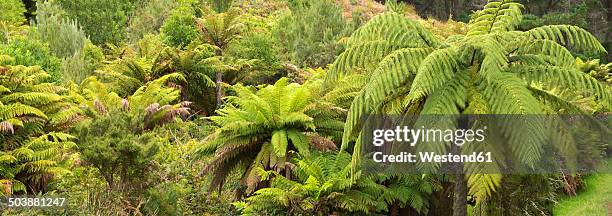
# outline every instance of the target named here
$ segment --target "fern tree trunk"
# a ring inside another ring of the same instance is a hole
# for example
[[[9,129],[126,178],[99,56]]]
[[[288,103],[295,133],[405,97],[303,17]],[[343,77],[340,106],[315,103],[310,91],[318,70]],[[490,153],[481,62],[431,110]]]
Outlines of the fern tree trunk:
[[[455,171],[455,178],[456,176],[454,188],[453,212],[453,216],[467,216],[467,183],[465,179],[465,174],[463,174],[463,164],[458,164]]]
[[[464,168],[463,163],[457,163],[453,164],[453,168],[455,176],[454,194],[453,205],[453,216],[467,216],[467,183],[465,179]],[[458,124],[459,128],[467,129],[469,124],[467,118],[459,117]],[[451,144],[451,152],[455,155],[461,154],[461,150],[459,146]]]
[[[217,71],[216,74],[216,90],[215,88],[216,94],[216,108],[220,108],[222,104],[222,82],[223,74],[221,71]]]
[[[222,84],[223,72],[218,70],[216,72],[216,81],[215,79],[216,85],[215,91],[216,97],[216,108],[218,109],[221,107],[222,103],[222,96],[223,98],[222,89]],[[219,50],[217,50],[215,54],[220,57],[224,54],[223,53],[220,48]]]

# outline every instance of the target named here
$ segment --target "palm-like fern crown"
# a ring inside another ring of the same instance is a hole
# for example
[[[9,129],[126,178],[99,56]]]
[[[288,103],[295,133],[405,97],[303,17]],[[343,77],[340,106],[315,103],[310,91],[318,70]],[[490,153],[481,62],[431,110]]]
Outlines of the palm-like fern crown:
[[[602,46],[592,34],[578,27],[565,25],[543,26],[524,32],[513,30],[521,18],[521,5],[509,0],[489,1],[483,9],[473,14],[467,34],[450,36],[446,41],[440,41],[416,22],[394,12],[385,13],[376,17],[355,32],[348,41],[349,47],[336,60],[327,77],[329,83],[356,71],[365,71],[370,82],[354,97],[345,125],[342,148],[346,149],[350,141],[357,139],[354,150],[354,165],[358,164],[361,146],[359,142],[365,117],[378,113],[435,114],[542,114],[548,110],[559,111],[581,112],[578,108],[548,91],[549,88],[566,88],[592,96],[607,108],[612,107],[610,90],[573,66],[574,58],[570,51],[591,51],[606,52]],[[542,153],[542,144],[547,136],[538,124],[513,127],[510,121],[507,127],[501,128],[515,157],[529,164],[535,163]],[[456,127],[456,122],[446,122],[448,128]]]
[[[0,144],[0,181],[3,194],[20,191],[25,192],[27,184],[30,192],[35,192],[39,189],[36,185],[44,185],[48,178],[49,174],[59,174],[67,171],[61,168],[60,162],[64,160],[66,150],[74,145],[72,136],[59,132],[63,129],[70,127],[82,119],[82,112],[76,105],[73,98],[65,93],[67,89],[44,81],[51,76],[38,67],[12,66],[2,66],[1,62],[8,61],[10,57],[0,56]]]
[[[313,155],[301,159],[297,159],[293,171],[294,178],[290,180],[284,176],[274,171],[258,170],[263,179],[271,179],[271,187],[258,190],[245,201],[249,202],[241,213],[246,214],[260,214],[281,207],[285,209],[297,209],[311,214],[317,212],[329,213],[334,212],[360,212],[365,213],[387,211],[388,205],[398,201],[402,206],[407,205],[420,212],[426,212],[428,207],[427,196],[435,190],[435,185],[430,178],[417,175],[376,175],[360,176],[356,179],[351,177],[351,155],[345,152],[338,153],[325,153]]]
[[[208,118],[220,127],[207,140],[203,147],[199,150],[199,154],[204,155],[215,152],[215,156],[206,169],[212,171],[215,175],[212,186],[219,186],[232,169],[241,164],[246,164],[247,171],[243,179],[251,190],[258,183],[258,177],[255,171],[258,167],[266,169],[275,168],[279,170],[284,169],[288,151],[292,149],[302,155],[308,155],[310,151],[310,144],[307,135],[315,131],[316,121],[313,115],[309,115],[309,110],[313,108],[313,99],[310,91],[306,88],[295,83],[289,84],[287,79],[281,79],[277,83],[260,89],[255,93],[251,88],[240,85],[233,86],[238,96],[231,96],[226,98],[227,104],[223,109],[218,110],[219,115]]]
[[[355,183],[350,175],[350,163],[351,158],[348,153],[329,153],[307,158],[296,161],[296,167],[292,170],[298,179],[290,180],[274,171],[266,171],[262,169],[258,170],[263,179],[271,179],[271,187],[258,190],[255,194],[247,199],[248,204],[242,213],[245,214],[257,214],[281,207],[287,209],[298,209],[303,212],[330,212],[339,210],[350,211],[360,211],[366,213],[371,210],[376,210],[384,206],[376,196],[378,191],[376,182],[370,181],[360,181],[363,191]]]
[[[116,93],[112,91],[111,85],[102,82],[93,76],[84,80],[78,88],[78,94],[82,95],[79,101],[95,111],[96,114],[103,115],[107,115],[119,112],[129,112],[135,115],[142,116],[144,121],[143,130],[152,129],[153,127],[162,125],[172,121],[177,117],[186,117],[189,113],[189,108],[190,102],[185,102],[176,103],[180,98],[180,90],[167,86],[173,82],[186,82],[185,78],[180,74],[176,73],[171,73],[149,82],[137,89],[133,94],[126,98],[122,98]]]
[[[224,50],[229,43],[235,39],[237,39],[242,30],[244,26],[243,24],[239,22],[239,10],[229,9],[228,11],[219,13],[211,13],[197,20],[198,29],[202,35],[204,40],[210,44],[217,46],[220,50]]]

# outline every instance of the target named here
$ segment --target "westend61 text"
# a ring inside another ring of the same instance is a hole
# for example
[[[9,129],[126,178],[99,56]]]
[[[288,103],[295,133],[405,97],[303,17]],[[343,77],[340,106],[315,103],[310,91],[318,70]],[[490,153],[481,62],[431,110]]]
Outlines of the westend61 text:
[[[419,152],[418,155],[412,153],[402,152],[399,154],[393,154],[389,155],[381,152],[375,152],[373,155],[373,160],[378,163],[413,163],[417,162],[436,163],[481,163],[485,162],[488,163],[493,162],[491,152],[475,152],[466,155],[462,154],[454,154],[450,153],[444,154],[437,154],[434,152]]]

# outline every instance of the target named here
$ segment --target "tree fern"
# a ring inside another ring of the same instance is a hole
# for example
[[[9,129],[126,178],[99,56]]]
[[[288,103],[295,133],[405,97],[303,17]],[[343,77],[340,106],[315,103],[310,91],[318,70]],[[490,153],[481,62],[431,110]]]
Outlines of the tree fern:
[[[96,77],[90,77],[83,81],[79,87],[79,91],[83,98],[81,102],[85,104],[98,115],[110,115],[122,112],[141,117],[143,121],[142,130],[149,130],[173,121],[178,118],[187,118],[190,112],[190,107],[191,102],[184,101],[180,103],[180,90],[168,86],[169,82],[184,82],[187,80],[180,74],[175,73],[165,75],[157,79],[148,82],[139,88],[131,95],[123,99],[119,95],[112,91],[112,84],[100,82]]]
[[[245,173],[242,177],[242,183],[247,186],[248,192],[258,188],[259,180],[257,169],[284,171],[287,168],[285,162],[294,155],[288,153],[293,151],[300,155],[308,155],[310,151],[310,138],[312,134],[316,134],[319,125],[316,124],[317,113],[308,111],[314,108],[315,101],[310,90],[297,84],[289,84],[286,79],[281,79],[274,85],[261,88],[255,92],[247,87],[240,85],[232,87],[238,95],[226,97],[226,107],[217,111],[219,116],[208,117],[219,127],[207,139],[197,152],[199,156],[214,154],[211,162],[204,169],[213,173],[213,179],[211,190],[221,185],[230,171],[238,167],[241,162],[247,165]]]
[[[590,51],[605,52],[601,44],[588,32],[578,27],[563,25],[539,27],[526,32],[515,31],[515,26],[520,22],[522,5],[509,0],[491,1],[481,10],[474,13],[470,21],[466,35],[451,36],[445,42],[437,40],[415,22],[395,13],[385,13],[376,17],[355,32],[349,40],[347,50],[339,56],[330,70],[327,81],[331,83],[351,74],[361,74],[371,80],[354,98],[348,113],[341,149],[346,149],[355,140],[353,162],[356,167],[360,162],[361,144],[360,140],[368,115],[381,113],[432,114],[467,114],[479,109],[478,114],[516,114],[521,115],[542,114],[550,110],[548,96],[539,91],[549,88],[569,88],[586,95],[592,95],[609,109],[612,108],[609,89],[573,66],[574,58],[570,51]],[[549,135],[542,132],[543,122],[517,127],[511,125],[520,124],[518,119],[499,129],[513,155],[528,165],[534,165],[543,154],[542,145]],[[481,202],[497,188],[500,176],[490,175],[469,176],[470,194],[476,195]],[[431,146],[439,151],[448,151],[443,143]],[[555,101],[555,108],[562,106],[567,108],[571,104]],[[449,121],[445,127],[452,127],[457,124]],[[392,105],[401,100],[400,107]]]
[[[246,199],[246,203],[239,203],[238,206],[242,206],[241,211],[242,215],[271,213],[275,211],[286,212],[290,215],[311,214],[319,213],[328,214],[334,213],[351,214],[358,214],[388,211],[388,206],[399,200],[401,207],[410,207],[421,213],[426,213],[428,209],[427,198],[436,188],[436,183],[431,182],[431,178],[414,175],[366,175],[351,179],[350,170],[351,155],[347,153],[326,153],[314,155],[295,160],[296,165],[292,172],[291,179],[274,171],[259,170],[260,177],[265,180],[271,180],[271,187],[258,190],[250,197]]]
[[[37,193],[45,187],[49,180],[49,176],[64,174],[68,171],[62,167],[61,162],[65,160],[68,150],[75,146],[74,137],[60,131],[73,126],[82,120],[83,112],[69,97],[65,88],[44,81],[49,75],[38,67],[12,66],[0,65],[0,119],[0,140],[3,145],[0,148],[0,179],[4,187],[3,194],[20,193]]]

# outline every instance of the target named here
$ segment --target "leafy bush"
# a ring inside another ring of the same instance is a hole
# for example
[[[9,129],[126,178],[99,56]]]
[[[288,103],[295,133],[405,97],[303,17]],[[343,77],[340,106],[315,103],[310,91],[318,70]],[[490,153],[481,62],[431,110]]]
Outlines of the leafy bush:
[[[6,21],[10,23],[20,24],[26,21],[24,14],[26,11],[25,7],[21,0],[3,0],[0,4],[0,21]]]
[[[76,21],[75,21],[62,17],[63,12],[60,6],[55,3],[55,1],[37,2],[36,30],[37,38],[49,44],[50,51],[56,56],[60,58],[67,58],[71,57],[82,50],[88,40],[87,36],[85,34],[79,27]]]
[[[172,11],[170,16],[166,20],[161,28],[161,31],[164,43],[170,46],[178,47],[182,47],[186,46],[191,43],[192,40],[196,39],[199,35],[196,28],[195,15],[194,9],[189,6],[180,6]]]
[[[159,31],[167,17],[169,16],[171,11],[178,6],[177,2],[174,0],[147,0],[136,10],[130,20],[128,27],[128,38],[132,41],[136,41],[148,34],[154,34],[159,33]]]
[[[231,45],[227,51],[227,55],[239,59],[256,59],[253,64],[250,65],[250,71],[249,76],[242,80],[244,84],[250,84],[273,83],[280,78],[280,70],[282,67],[279,57],[280,53],[280,48],[277,46],[278,42],[276,38],[274,38],[270,30],[266,27],[255,26],[248,29],[246,34]],[[254,22],[267,22],[272,21],[269,19],[261,19]]]
[[[96,67],[100,66],[102,51],[90,42],[85,33],[81,30],[76,22],[64,17],[64,12],[60,5],[53,1],[37,2],[36,34],[37,38],[48,43],[51,51],[57,57],[62,58],[60,70],[63,80],[71,80],[77,83],[93,73]]]
[[[79,148],[81,152],[83,161],[97,168],[108,185],[110,189],[119,191],[128,190],[138,190],[144,188],[146,183],[140,180],[145,178],[154,155],[157,154],[159,142],[153,133],[138,133],[142,119],[136,117],[127,113],[120,112],[109,116],[100,116],[95,118],[88,124],[84,125],[78,129],[79,139]]]
[[[314,0],[310,1],[300,0],[293,0],[290,5],[291,11],[280,18],[276,26],[276,34],[284,48],[284,52],[289,56],[288,60],[290,60],[300,67],[323,67],[332,62],[337,54],[342,51],[342,46],[337,42],[343,37],[347,36],[352,31],[353,27],[349,25],[342,15],[342,9],[331,0]]]
[[[62,79],[66,81],[69,80],[79,83],[87,77],[93,74],[94,71],[102,65],[102,61],[104,57],[101,48],[94,45],[89,42],[86,43],[82,50],[79,50],[74,54],[70,57],[62,59],[61,65],[60,72],[61,70]]]
[[[84,161],[98,168],[103,177],[108,184],[110,189],[121,191],[125,189],[133,191],[140,191],[147,187],[148,182],[142,180],[149,173],[153,159],[159,148],[168,139],[158,138],[150,129],[175,121],[176,117],[185,117],[188,113],[188,103],[170,104],[177,101],[179,95],[178,90],[164,86],[171,80],[184,79],[180,75],[170,74],[147,83],[128,98],[123,99],[113,92],[109,92],[109,88],[94,77],[90,77],[81,84],[80,89],[82,93],[83,103],[87,104],[89,114],[93,119],[90,123],[80,125],[77,131],[80,142],[79,145]]]
[[[10,65],[39,66],[45,71],[50,74],[49,81],[58,81],[61,79],[59,74],[61,61],[51,53],[48,44],[41,42],[41,41],[21,36],[13,37],[7,44],[0,44],[0,55],[8,55],[14,58]]]
[[[129,210],[125,203],[125,197],[122,197],[120,192],[114,191],[109,191],[106,183],[101,177],[99,170],[87,164],[83,164],[79,154],[73,160],[73,167],[71,169],[71,173],[52,183],[49,187],[49,193],[55,195],[64,197],[68,200],[66,208],[58,209],[49,209],[52,211],[44,215],[63,215],[61,214],[76,215],[92,214],[99,215],[109,215],[121,213],[127,214]]]
[[[135,5],[134,1],[128,0],[81,0],[77,1],[71,0],[57,0],[66,12],[68,17],[76,20],[87,34],[92,42],[97,45],[105,45],[106,43],[117,44],[121,43],[127,36],[126,30],[128,22],[128,15],[133,12]]]
[[[218,13],[226,12],[232,5],[233,1],[234,0],[208,0],[208,3],[211,5],[212,9]]]
[[[190,186],[187,181],[184,179],[176,183],[162,183],[154,187],[147,190],[146,193],[148,200],[143,207],[143,212],[149,215],[186,215],[190,213],[188,208],[189,200],[187,199],[192,192]]]

